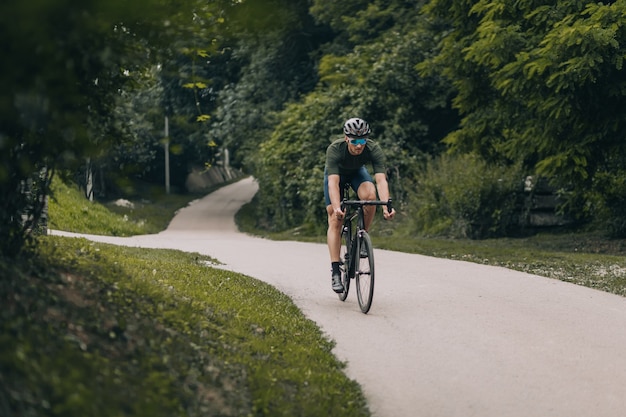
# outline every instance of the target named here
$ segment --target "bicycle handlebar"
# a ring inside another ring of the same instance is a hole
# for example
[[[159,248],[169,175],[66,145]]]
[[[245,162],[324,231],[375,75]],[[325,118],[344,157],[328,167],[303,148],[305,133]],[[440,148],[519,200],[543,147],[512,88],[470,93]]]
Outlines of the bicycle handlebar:
[[[342,210],[347,206],[363,206],[367,205],[382,206],[386,205],[390,213],[393,209],[392,205],[392,201],[390,198],[388,201],[370,200],[348,200],[344,199],[342,202]]]

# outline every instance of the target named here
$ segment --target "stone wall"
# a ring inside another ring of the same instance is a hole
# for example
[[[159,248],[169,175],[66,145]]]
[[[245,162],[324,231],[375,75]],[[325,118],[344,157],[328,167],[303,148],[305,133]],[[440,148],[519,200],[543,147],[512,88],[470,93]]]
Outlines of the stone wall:
[[[243,177],[245,175],[240,171],[230,167],[214,166],[207,170],[193,170],[188,176],[185,185],[188,191],[194,193],[201,193],[210,190],[213,186],[239,178]]]

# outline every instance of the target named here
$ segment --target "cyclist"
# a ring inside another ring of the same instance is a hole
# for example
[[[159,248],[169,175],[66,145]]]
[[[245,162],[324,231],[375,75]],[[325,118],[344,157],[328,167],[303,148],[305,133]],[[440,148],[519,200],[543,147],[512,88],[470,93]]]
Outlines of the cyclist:
[[[361,200],[376,200],[377,191],[381,201],[387,201],[389,197],[388,181],[386,177],[385,158],[381,148],[377,143],[369,138],[371,130],[369,124],[361,118],[350,118],[343,125],[344,137],[333,142],[327,147],[324,175],[324,192],[328,219],[327,242],[330,255],[332,288],[336,293],[341,293],[343,289],[339,267],[340,263],[341,229],[345,213],[341,208],[341,189],[348,182]],[[376,206],[364,206],[365,229],[369,230],[376,210]],[[387,206],[382,206],[384,219],[393,219],[396,210],[389,212]],[[366,163],[371,163],[374,172],[375,186],[372,178],[365,167]]]

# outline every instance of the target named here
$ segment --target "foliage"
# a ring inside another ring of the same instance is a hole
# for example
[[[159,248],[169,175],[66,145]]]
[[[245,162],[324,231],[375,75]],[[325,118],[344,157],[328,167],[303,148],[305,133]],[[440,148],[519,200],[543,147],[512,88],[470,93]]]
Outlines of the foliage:
[[[429,161],[423,174],[417,177],[415,186],[418,191],[411,197],[410,212],[411,231],[420,235],[433,236],[443,236],[459,238],[481,238],[505,236],[518,228],[521,214],[522,174],[519,167],[494,166],[473,155],[453,156],[444,155]]]
[[[610,236],[617,238],[621,238],[626,237],[626,173],[622,165],[609,172],[605,172],[597,173],[594,177],[593,185],[587,196],[588,206],[592,207],[594,211],[595,224],[600,226],[603,230],[607,230]]]
[[[512,160],[521,162],[531,171],[551,178],[554,183],[573,190],[569,195],[573,201],[583,201],[596,173],[603,172],[610,176],[606,163],[617,156],[622,158],[626,150],[623,139],[626,92],[623,77],[624,38],[626,27],[626,3],[620,1],[605,3],[589,3],[572,0],[555,3],[546,1],[520,2],[493,1],[453,2],[446,0],[431,0],[426,11],[450,27],[442,42],[439,55],[419,65],[423,73],[441,72],[452,82],[458,91],[453,103],[463,117],[460,128],[445,139],[458,152],[477,152],[492,160]],[[582,207],[574,207],[580,213]]]
[[[76,172],[75,180],[83,184],[90,177],[98,195],[105,196],[130,177],[163,183],[164,164],[164,115],[170,116],[169,142],[171,181],[176,187],[183,188],[189,170],[217,163],[219,143],[210,138],[208,123],[215,105],[216,90],[225,84],[230,72],[227,49],[221,47],[235,23],[226,21],[227,12],[241,3],[192,1],[184,3],[151,0],[137,4],[120,1],[88,0],[77,5],[64,0],[30,2],[28,6],[13,0],[0,5],[0,22],[11,59],[2,61],[0,80],[5,87],[0,94],[0,193],[2,197],[0,239],[3,250],[19,252],[32,224],[21,221],[23,217],[36,223],[48,190],[50,176],[59,168]],[[42,172],[44,176],[40,183],[31,182]],[[23,197],[25,190],[31,196]]]
[[[314,68],[315,62],[312,58],[320,44],[328,40],[330,31],[315,24],[307,12],[307,1],[293,1],[273,0],[265,7],[272,7],[272,12],[265,21],[262,17],[267,12],[259,10],[260,2],[243,3],[243,10],[238,10],[237,16],[242,16],[244,20],[234,19],[239,24],[238,31],[231,44],[233,50],[230,63],[234,66],[230,81],[219,91],[217,99],[218,105],[210,124],[211,139],[233,151],[233,164],[252,173],[250,158],[254,157],[260,143],[268,139],[277,123],[276,114],[283,110],[289,101],[295,100],[312,89],[317,80]],[[255,16],[254,22],[249,22],[250,16]]]
[[[163,110],[154,105],[160,102],[163,92],[163,87],[159,80],[159,71],[157,66],[150,67],[142,74],[134,74],[135,83],[140,83],[141,89],[132,86],[120,90],[113,107],[112,113],[119,137],[124,138],[90,159],[90,164],[78,171],[85,176],[89,172],[102,177],[95,181],[96,195],[106,196],[114,193],[122,181],[128,178],[144,178],[156,171],[158,166],[154,162],[162,148],[163,128]]]
[[[19,252],[29,227],[22,223],[22,214],[36,222],[48,191],[49,179],[56,167],[74,168],[90,156],[97,156],[119,138],[112,116],[114,104],[121,89],[133,80],[129,75],[151,63],[149,40],[160,41],[172,34],[167,28],[177,14],[171,9],[174,5],[158,0],[144,2],[140,5],[119,0],[88,0],[77,4],[63,0],[24,3],[10,0],[0,5],[0,25],[8,50],[4,51],[12,58],[1,61],[0,82],[4,87],[0,93],[0,219],[0,243],[3,252]],[[28,180],[44,170],[46,177],[38,186],[29,187]],[[31,201],[21,197],[25,193],[33,194]]]
[[[169,18],[167,34],[168,43],[164,46],[159,39],[142,40],[153,58],[142,67],[128,73],[129,83],[119,90],[112,117],[117,128],[119,142],[92,158],[92,169],[104,178],[97,184],[100,195],[109,195],[118,190],[119,183],[130,177],[163,184],[165,175],[165,147],[168,146],[170,182],[176,190],[183,190],[188,175],[191,170],[215,164],[218,156],[217,145],[209,137],[208,123],[215,106],[216,89],[224,83],[224,61],[228,59],[228,54],[222,47],[226,31],[224,12],[217,2],[189,2],[190,9],[183,8]]]
[[[259,182],[258,216],[270,230],[280,230],[301,225],[303,221],[314,228],[323,228],[325,224],[322,184],[325,149],[332,140],[341,137],[341,126],[347,118],[357,116],[365,118],[373,127],[373,138],[382,144],[388,160],[388,172],[392,194],[397,201],[402,201],[408,192],[405,188],[404,179],[410,177],[424,154],[440,151],[439,141],[450,127],[450,120],[456,120],[448,108],[449,87],[439,82],[437,77],[420,77],[413,68],[433,47],[432,34],[425,31],[416,12],[408,13],[395,5],[386,10],[371,6],[365,11],[371,18],[378,13],[389,23],[368,34],[370,41],[342,54],[326,54],[320,59],[318,72],[320,80],[316,89],[296,103],[291,103],[279,114],[272,134],[260,147],[252,159],[252,171]]]
[[[316,95],[309,95],[306,105],[293,105],[284,113],[285,117],[270,139],[262,144],[255,159],[254,171],[260,187],[257,202],[257,213],[264,213],[260,218],[270,230],[280,230],[289,225],[301,225],[307,215],[319,219],[315,214],[323,205],[323,191],[320,185],[323,178],[323,156],[329,142],[320,132],[329,132],[326,137],[330,136],[331,129],[329,121],[335,119],[335,126],[341,126],[336,114],[333,110],[337,108],[337,103],[323,101],[324,97],[318,100]]]
[[[66,0],[31,2],[28,7],[14,0],[0,5],[0,22],[12,59],[3,61],[0,79],[7,87],[0,95],[0,195],[2,203],[0,235],[3,249],[18,251],[31,226],[22,222],[22,214],[35,223],[45,194],[56,165],[76,171],[78,180],[93,170],[103,196],[131,177],[162,184],[165,169],[164,142],[169,142],[171,181],[182,190],[188,171],[217,164],[228,147],[232,163],[259,178],[258,218],[270,229],[282,230],[297,226],[324,227],[320,184],[324,150],[347,117],[360,116],[371,122],[375,137],[386,150],[392,196],[402,208],[412,191],[407,185],[425,159],[449,150],[461,154],[477,154],[492,165],[520,165],[527,173],[545,176],[562,191],[563,210],[580,222],[599,216],[614,229],[621,221],[619,211],[611,209],[613,197],[592,189],[597,184],[619,183],[626,149],[621,135],[625,129],[623,68],[626,4],[622,1],[591,3],[569,0],[556,3],[543,0],[529,2],[436,0],[413,2],[403,0],[297,1],[278,0],[174,3],[151,0],[138,6],[119,1],[90,0],[70,7]],[[168,139],[164,139],[164,116],[169,116]],[[29,187],[34,187],[30,197],[16,196]]]

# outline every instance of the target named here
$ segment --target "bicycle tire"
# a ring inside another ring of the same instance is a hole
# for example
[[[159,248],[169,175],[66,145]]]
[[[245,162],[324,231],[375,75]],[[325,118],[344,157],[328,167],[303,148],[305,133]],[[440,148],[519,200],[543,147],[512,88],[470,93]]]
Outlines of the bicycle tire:
[[[349,292],[350,282],[349,268],[350,260],[349,252],[350,240],[349,231],[343,229],[341,236],[340,263],[341,261],[340,267],[342,279],[343,288],[342,292],[338,293],[338,296],[341,301],[345,301],[347,297]]]
[[[363,231],[358,239],[357,251],[358,261],[358,268],[355,274],[357,295],[359,305],[362,312],[366,314],[368,313],[371,307],[373,299],[375,276],[373,250],[371,239],[367,232]],[[360,256],[362,246],[365,247],[366,258]]]

